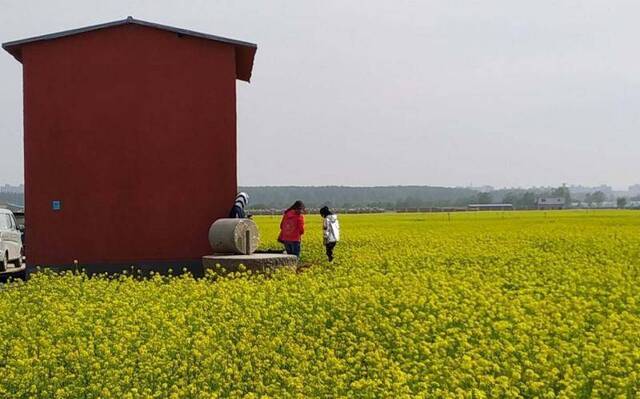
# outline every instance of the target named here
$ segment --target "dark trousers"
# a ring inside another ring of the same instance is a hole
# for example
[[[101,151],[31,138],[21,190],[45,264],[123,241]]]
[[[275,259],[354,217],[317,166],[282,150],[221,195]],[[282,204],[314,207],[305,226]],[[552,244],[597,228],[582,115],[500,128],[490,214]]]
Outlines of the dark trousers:
[[[291,255],[295,255],[300,258],[301,248],[301,242],[285,241],[283,243],[285,247],[286,252]]]
[[[332,243],[327,243],[325,244],[326,250],[326,254],[330,263],[333,259],[333,251],[337,243],[338,242],[330,242]]]
[[[243,208],[237,205],[234,205],[231,210],[229,214],[229,218],[241,218],[241,219],[245,218],[245,212]]]

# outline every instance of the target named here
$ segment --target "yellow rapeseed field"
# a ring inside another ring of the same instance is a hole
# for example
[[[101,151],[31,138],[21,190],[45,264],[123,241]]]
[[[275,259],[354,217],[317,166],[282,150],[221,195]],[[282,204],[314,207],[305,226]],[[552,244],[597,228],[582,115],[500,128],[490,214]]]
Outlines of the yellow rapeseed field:
[[[337,260],[331,265],[323,259],[319,216],[308,214],[302,261],[312,266],[303,273],[281,272],[267,278],[255,276],[195,280],[189,277],[157,277],[142,282],[129,277],[89,279],[81,275],[39,274],[26,283],[14,282],[0,288],[0,398],[223,398],[227,397],[498,398],[634,398],[640,396],[640,211],[583,211],[537,212],[340,215],[343,239],[336,249]],[[275,248],[279,218],[258,217],[264,248]]]

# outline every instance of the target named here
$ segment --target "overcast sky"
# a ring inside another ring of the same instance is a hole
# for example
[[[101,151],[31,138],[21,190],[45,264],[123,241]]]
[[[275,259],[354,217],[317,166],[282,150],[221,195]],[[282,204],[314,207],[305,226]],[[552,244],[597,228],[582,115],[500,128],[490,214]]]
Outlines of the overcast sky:
[[[251,84],[238,81],[239,185],[472,185],[516,186],[608,183],[620,189],[640,181],[640,22],[640,1],[611,0],[353,1],[211,1],[12,1],[0,0],[0,38],[2,42],[119,19],[127,16],[257,43],[258,47]],[[4,51],[0,55],[0,184],[23,182],[21,65]]]

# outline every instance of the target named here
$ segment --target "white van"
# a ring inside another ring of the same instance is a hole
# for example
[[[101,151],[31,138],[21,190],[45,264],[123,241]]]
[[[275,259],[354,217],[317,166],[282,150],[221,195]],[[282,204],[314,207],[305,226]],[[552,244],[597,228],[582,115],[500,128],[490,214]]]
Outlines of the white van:
[[[9,264],[13,263],[14,268],[22,268],[23,251],[20,227],[17,224],[14,216],[11,211],[4,209],[0,209],[0,271],[7,271]]]

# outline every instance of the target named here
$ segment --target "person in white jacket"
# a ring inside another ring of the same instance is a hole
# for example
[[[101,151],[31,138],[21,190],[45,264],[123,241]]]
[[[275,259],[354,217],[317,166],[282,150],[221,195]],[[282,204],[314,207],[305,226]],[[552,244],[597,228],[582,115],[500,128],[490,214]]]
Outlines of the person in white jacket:
[[[335,215],[326,205],[320,209],[320,214],[323,218],[323,240],[326,250],[326,254],[330,263],[334,259],[333,252],[336,245],[340,239],[340,228],[337,215]]]

